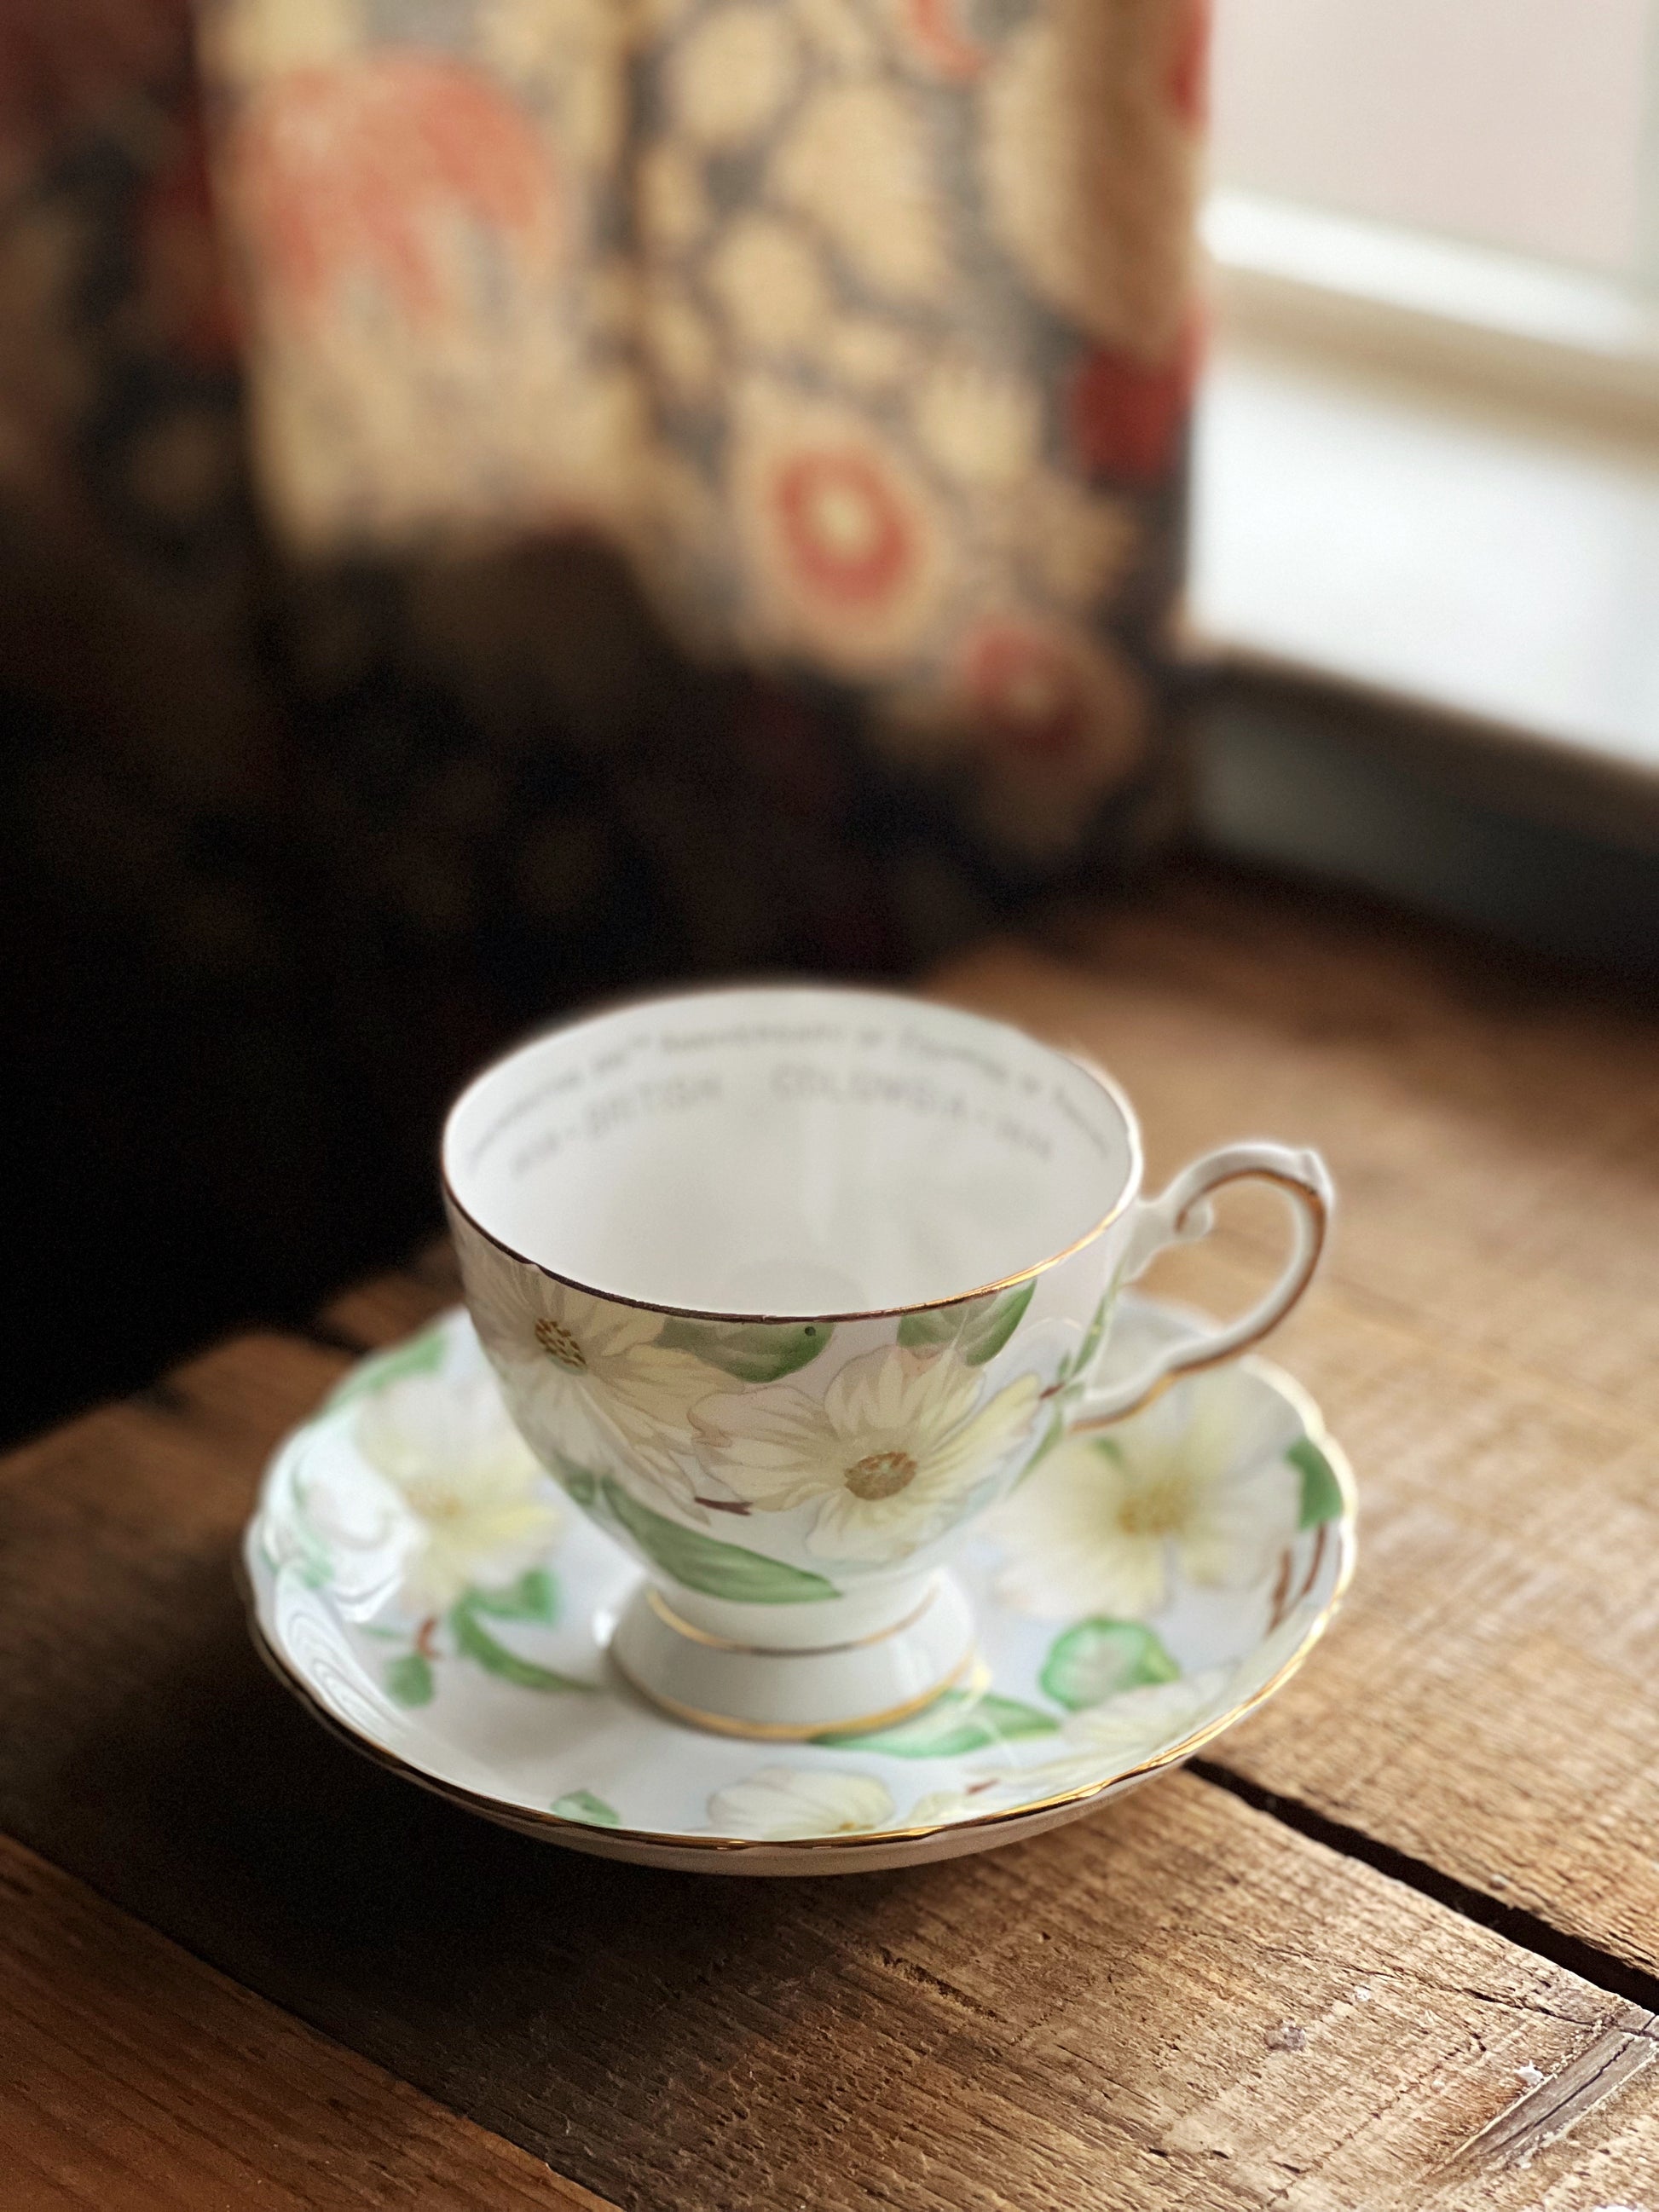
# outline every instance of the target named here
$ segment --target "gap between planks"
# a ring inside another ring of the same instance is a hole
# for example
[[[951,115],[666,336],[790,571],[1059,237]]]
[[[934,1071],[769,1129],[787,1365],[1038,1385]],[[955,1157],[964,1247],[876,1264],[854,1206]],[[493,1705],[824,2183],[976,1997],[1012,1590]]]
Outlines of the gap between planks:
[[[1464,1918],[1631,2002],[1650,2016],[1659,2015],[1659,1978],[1559,1929],[1538,1914],[1509,1903],[1359,1829],[1334,1820],[1301,1801],[1267,1790],[1217,1759],[1191,1760],[1188,1771],[1287,1827],[1347,1857],[1358,1860]],[[455,1295],[445,1248],[426,1247],[403,1274],[414,1277],[421,1291],[447,1300]],[[323,1349],[362,1358],[369,1348],[349,1329],[318,1316],[300,1331]]]
[[[1539,1915],[1505,1902],[1352,1826],[1334,1820],[1299,1801],[1267,1790],[1215,1759],[1190,1760],[1188,1771],[1296,1832],[1345,1856],[1353,1858],[1516,1945],[1569,1971],[1652,2014],[1659,2014],[1659,1978],[1557,1928]]]

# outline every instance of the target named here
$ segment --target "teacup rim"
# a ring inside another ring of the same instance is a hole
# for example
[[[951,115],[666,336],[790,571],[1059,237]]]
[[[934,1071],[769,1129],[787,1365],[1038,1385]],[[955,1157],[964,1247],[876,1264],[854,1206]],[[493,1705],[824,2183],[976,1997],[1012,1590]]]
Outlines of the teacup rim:
[[[1039,1277],[1085,1249],[1124,1215],[1139,1192],[1146,1170],[1139,1122],[1124,1087],[1089,1054],[1063,1048],[1009,1021],[950,1002],[848,981],[778,977],[702,981],[683,988],[614,994],[591,1002],[577,1014],[558,1017],[521,1036],[477,1067],[456,1092],[445,1113],[437,1145],[440,1186],[446,1205],[476,1235],[505,1257],[582,1296],[672,1319],[744,1325],[848,1324],[933,1312],[1006,1291]],[[486,1227],[458,1194],[447,1169],[449,1133],[463,1104],[486,1079],[549,1036],[573,1030],[616,1013],[735,992],[805,992],[882,1000],[896,1006],[927,1005],[1013,1036],[1079,1069],[1110,1102],[1123,1124],[1127,1167],[1112,1206],[1070,1243],[1023,1268],[949,1296],[848,1310],[753,1311],[703,1308],[644,1298],[602,1287],[536,1260]]]

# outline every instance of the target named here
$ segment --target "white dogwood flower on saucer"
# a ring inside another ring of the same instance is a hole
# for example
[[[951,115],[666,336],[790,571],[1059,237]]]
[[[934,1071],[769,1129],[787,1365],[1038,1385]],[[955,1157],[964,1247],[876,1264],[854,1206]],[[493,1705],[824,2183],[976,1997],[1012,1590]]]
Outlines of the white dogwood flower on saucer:
[[[562,1517],[548,1479],[505,1414],[493,1377],[483,1374],[465,1378],[416,1375],[390,1384],[371,1395],[356,1420],[356,1440],[363,1457],[395,1489],[408,1519],[407,1545],[402,1557],[400,1598],[410,1609],[422,1614],[442,1612],[471,1587],[498,1587],[538,1562],[557,1533]]]
[[[1098,1705],[1072,1715],[1062,1726],[1063,1754],[1033,1765],[997,1771],[994,1785],[979,1802],[996,1809],[1035,1803],[1109,1783],[1188,1735],[1223,1711],[1233,1670],[1222,1665],[1174,1681],[1135,1686]]]
[[[727,1378],[690,1353],[657,1342],[662,1320],[656,1313],[592,1296],[525,1267],[481,1259],[475,1261],[468,1287],[473,1319],[481,1340],[502,1368],[516,1414],[537,1447],[588,1470],[653,1477],[689,1505],[694,1486],[678,1455],[690,1450],[690,1408],[700,1398],[725,1386]]]
[[[806,1540],[809,1551],[827,1559],[883,1563],[900,1560],[950,1524],[980,1484],[996,1472],[1029,1430],[1041,1391],[1036,1376],[1021,1376],[981,1406],[982,1376],[951,1353],[921,1353],[896,1345],[859,1356],[841,1369],[821,1399],[788,1382],[709,1397],[696,1409],[704,1465],[738,1497],[766,1511],[818,1504],[818,1511]]]
[[[1248,1374],[1225,1368],[1167,1392],[1147,1409],[1100,1434],[1069,1437],[1039,1462],[987,1525],[1006,1553],[997,1591],[1005,1602],[1039,1618],[1074,1619],[1082,1614],[1141,1620],[1160,1610],[1168,1595],[1172,1567],[1200,1586],[1248,1587],[1265,1577],[1298,1529],[1302,1476],[1284,1455],[1302,1431],[1289,1403]]]
[[[717,1833],[781,1841],[863,1832],[880,1828],[892,1820],[895,1806],[887,1788],[878,1779],[860,1773],[775,1766],[764,1769],[710,1795],[708,1808],[710,1825]]]

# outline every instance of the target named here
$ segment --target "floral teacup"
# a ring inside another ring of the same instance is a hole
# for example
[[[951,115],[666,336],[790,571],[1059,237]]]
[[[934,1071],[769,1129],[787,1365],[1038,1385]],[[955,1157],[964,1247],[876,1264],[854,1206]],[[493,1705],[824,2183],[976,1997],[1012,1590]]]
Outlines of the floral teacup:
[[[808,986],[733,988],[637,1003],[544,1034],[478,1075],[452,1109],[442,1143],[445,1188],[471,1313],[520,1433],[570,1496],[647,1570],[610,1636],[615,1662],[646,1694],[685,1721],[744,1735],[803,1738],[897,1720],[962,1679],[974,1666],[972,1615],[946,1565],[965,1529],[1070,1434],[1121,1419],[1176,1373],[1228,1358],[1263,1336],[1296,1303],[1316,1267],[1332,1198],[1318,1156],[1256,1141],[1206,1154],[1152,1200],[1140,1196],[1140,1136],[1127,1100],[1097,1069],[966,1012],[882,994]],[[1164,1246],[1207,1229],[1206,1192],[1247,1176],[1267,1179],[1293,1202],[1297,1243],[1282,1278],[1259,1306],[1225,1328],[1159,1348],[1127,1379],[1096,1380],[1118,1291]]]

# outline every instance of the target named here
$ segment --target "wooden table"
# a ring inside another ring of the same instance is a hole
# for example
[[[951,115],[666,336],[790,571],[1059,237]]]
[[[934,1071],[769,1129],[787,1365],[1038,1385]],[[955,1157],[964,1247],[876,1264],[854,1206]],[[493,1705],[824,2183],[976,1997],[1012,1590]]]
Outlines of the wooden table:
[[[1023,2208],[1659,2209],[1659,1025],[1584,986],[1354,909],[1200,876],[1176,881],[1126,911],[1067,915],[1033,941],[993,945],[933,979],[940,993],[1088,1047],[1122,1074],[1145,1111],[1155,1175],[1217,1138],[1262,1130],[1322,1145],[1342,1185],[1346,1217],[1329,1271],[1277,1349],[1320,1396],[1363,1481],[1363,1568],[1342,1624],[1287,1692],[1204,1764],[1080,1823],[1000,1853],[901,1874],[775,1885],[659,1875],[558,1852],[489,1827],[386,1776],[326,1739],[264,1674],[247,1644],[228,1565],[265,1454],[361,1347],[394,1337],[453,1295],[441,1259],[341,1297],[309,1335],[246,1335],[15,1455],[0,1470],[0,1646],[8,1705],[0,1759],[0,2205],[114,2207],[620,2205],[699,2212]],[[1262,1276],[1267,1228],[1246,1212],[1163,1279],[1220,1308]]]

